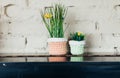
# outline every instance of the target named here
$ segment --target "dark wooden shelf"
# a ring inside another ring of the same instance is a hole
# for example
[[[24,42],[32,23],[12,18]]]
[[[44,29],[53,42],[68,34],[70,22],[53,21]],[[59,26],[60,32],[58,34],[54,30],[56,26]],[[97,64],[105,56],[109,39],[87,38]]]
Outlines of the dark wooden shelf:
[[[89,55],[83,54],[85,55],[0,55],[0,58],[4,58],[8,57],[12,58],[13,57],[120,57],[120,55]]]

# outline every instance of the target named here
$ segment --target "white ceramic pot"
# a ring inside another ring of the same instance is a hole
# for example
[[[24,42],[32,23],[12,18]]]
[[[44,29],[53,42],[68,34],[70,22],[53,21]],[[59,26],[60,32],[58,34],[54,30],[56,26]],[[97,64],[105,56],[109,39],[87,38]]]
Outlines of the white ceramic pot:
[[[69,41],[70,49],[71,54],[76,55],[83,54],[84,53],[84,49],[85,41],[77,41],[71,40]]]

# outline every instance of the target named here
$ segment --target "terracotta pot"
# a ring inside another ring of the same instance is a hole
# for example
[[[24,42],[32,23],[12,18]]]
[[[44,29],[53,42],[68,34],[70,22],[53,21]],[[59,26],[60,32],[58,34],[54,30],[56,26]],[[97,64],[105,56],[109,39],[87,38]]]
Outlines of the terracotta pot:
[[[52,55],[63,55],[67,54],[67,39],[63,38],[49,38],[48,40],[49,54]]]

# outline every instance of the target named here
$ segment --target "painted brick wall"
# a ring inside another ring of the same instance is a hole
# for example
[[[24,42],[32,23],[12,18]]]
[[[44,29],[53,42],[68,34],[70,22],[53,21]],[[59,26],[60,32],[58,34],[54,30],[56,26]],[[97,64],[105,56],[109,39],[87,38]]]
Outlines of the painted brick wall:
[[[47,53],[47,45],[48,33],[41,19],[40,14],[40,10],[47,6],[49,6],[54,3],[60,3],[58,2],[65,4],[68,8],[68,15],[67,15],[65,27],[67,27],[66,33],[65,34],[67,39],[68,37],[70,32],[80,31],[86,33],[86,47],[85,51],[87,52],[91,52],[100,54],[102,53],[115,54],[119,54],[120,50],[120,0],[0,0],[0,53],[29,53],[38,54]]]

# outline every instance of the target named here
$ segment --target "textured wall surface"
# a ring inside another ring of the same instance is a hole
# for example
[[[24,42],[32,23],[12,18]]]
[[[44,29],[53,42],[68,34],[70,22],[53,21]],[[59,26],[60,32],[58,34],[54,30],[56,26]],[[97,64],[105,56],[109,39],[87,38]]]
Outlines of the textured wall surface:
[[[120,0],[0,0],[0,53],[32,53],[34,54],[47,53],[47,40],[49,35],[41,19],[40,14],[40,10],[44,8],[49,6],[54,3],[60,3],[58,2],[65,4],[68,8],[68,12],[67,17],[65,23],[65,27],[67,27],[65,35],[67,39],[68,37],[70,32],[80,31],[86,33],[86,47],[85,51],[88,52],[98,53],[98,54],[102,53],[115,54],[119,54],[120,50],[120,4]]]

